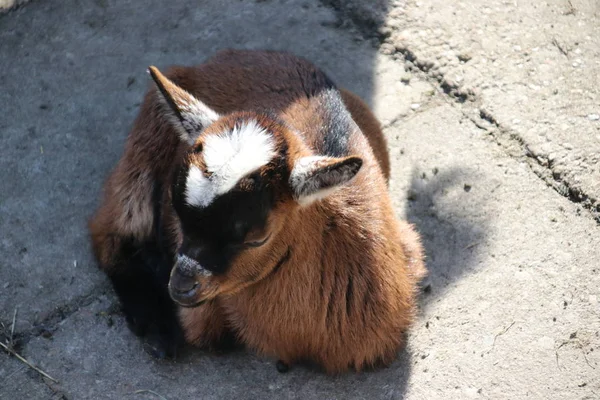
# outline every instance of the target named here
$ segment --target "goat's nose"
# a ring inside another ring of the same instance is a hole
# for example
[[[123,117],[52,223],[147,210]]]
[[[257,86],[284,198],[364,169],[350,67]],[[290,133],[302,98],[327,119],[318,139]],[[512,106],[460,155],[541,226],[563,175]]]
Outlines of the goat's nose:
[[[180,305],[186,307],[192,307],[198,305],[198,298],[200,290],[200,285],[197,281],[194,275],[190,275],[183,273],[177,266],[173,268],[168,286],[170,295],[173,300]]]
[[[198,285],[196,281],[193,276],[190,276],[186,274],[181,273],[181,271],[176,267],[171,276],[170,283],[171,290],[178,293],[184,293],[192,291]]]

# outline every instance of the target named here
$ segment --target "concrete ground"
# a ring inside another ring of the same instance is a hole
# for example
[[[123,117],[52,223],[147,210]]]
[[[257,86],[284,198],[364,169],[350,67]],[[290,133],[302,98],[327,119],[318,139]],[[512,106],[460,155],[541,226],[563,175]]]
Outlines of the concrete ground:
[[[319,399],[600,399],[600,2],[588,0],[530,2],[511,0],[342,1],[338,0],[184,1],[134,0],[36,0],[0,17],[0,321],[0,342],[9,334],[14,311],[18,309],[14,334],[17,352],[57,380],[46,378],[0,350],[0,399],[156,399],[278,398]],[[407,345],[391,368],[330,378],[301,366],[279,375],[272,362],[242,350],[224,356],[190,349],[175,362],[156,362],[143,352],[141,343],[128,331],[109,283],[93,264],[84,224],[98,202],[101,183],[120,153],[148,80],[145,70],[148,65],[195,64],[226,47],[286,49],[315,61],[340,84],[357,92],[371,104],[384,125],[393,164],[391,190],[399,215],[413,222],[423,236],[430,273],[422,295],[420,313]]]

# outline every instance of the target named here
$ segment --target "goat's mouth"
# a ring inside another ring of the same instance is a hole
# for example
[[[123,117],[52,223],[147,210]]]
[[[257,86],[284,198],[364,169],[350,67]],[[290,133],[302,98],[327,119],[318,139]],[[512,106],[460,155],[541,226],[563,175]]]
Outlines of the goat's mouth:
[[[169,293],[173,301],[182,306],[187,307],[193,307],[198,305],[202,302],[198,299],[200,284],[196,283],[190,288],[186,290],[182,290],[174,286],[170,282],[169,287]]]
[[[203,301],[202,290],[201,290],[204,285],[194,276],[184,274],[175,267],[172,271],[169,282],[168,289],[170,296],[174,302],[184,307],[194,307],[200,305]]]

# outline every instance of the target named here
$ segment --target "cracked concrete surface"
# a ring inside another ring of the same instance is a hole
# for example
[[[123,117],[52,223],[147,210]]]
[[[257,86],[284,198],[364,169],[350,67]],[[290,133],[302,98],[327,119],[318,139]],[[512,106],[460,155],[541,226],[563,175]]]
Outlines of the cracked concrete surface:
[[[598,85],[600,63],[599,6],[595,1],[551,1],[532,3],[517,1],[303,1],[279,0],[232,2],[147,1],[143,10],[138,1],[72,0],[58,2],[36,1],[0,17],[0,172],[0,253],[0,320],[8,327],[15,307],[20,311],[16,331],[20,353],[61,382],[56,385],[5,354],[0,354],[0,399],[154,398],[149,389],[169,399],[208,398],[357,398],[415,399],[480,398],[591,399],[600,397],[600,304],[600,247],[598,218],[600,133]],[[156,362],[144,353],[138,340],[127,329],[109,284],[96,269],[90,254],[84,223],[98,201],[99,185],[121,153],[123,142],[147,84],[147,65],[194,64],[225,47],[286,49],[307,57],[325,69],[338,83],[355,91],[369,102],[384,125],[392,161],[391,193],[399,214],[414,223],[423,236],[430,273],[422,296],[421,311],[406,348],[389,369],[330,378],[300,366],[281,376],[271,362],[241,350],[224,356],[191,349],[175,362]]]
[[[600,3],[592,0],[529,2],[507,0],[456,2],[430,0],[426,1],[399,1],[386,4],[385,14],[382,6],[352,14],[359,22],[366,18],[368,26],[374,20],[382,21],[377,31],[382,51],[387,54],[400,53],[400,57],[409,60],[414,67],[439,82],[443,89],[465,105],[464,109],[476,123],[482,122],[499,143],[516,155],[520,154],[531,158],[531,164],[536,173],[558,192],[583,206],[600,222],[600,76]]]

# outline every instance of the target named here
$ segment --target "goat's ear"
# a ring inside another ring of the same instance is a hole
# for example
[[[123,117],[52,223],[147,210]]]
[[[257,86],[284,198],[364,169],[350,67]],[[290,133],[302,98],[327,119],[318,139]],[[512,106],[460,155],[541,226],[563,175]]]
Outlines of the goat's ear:
[[[164,111],[169,120],[171,120],[178,131],[182,140],[192,144],[206,127],[219,118],[218,114],[202,102],[164,76],[155,66],[149,66],[148,71],[158,88],[162,99],[166,106]]]
[[[301,158],[296,162],[290,176],[290,185],[293,191],[295,199],[299,204],[304,206],[329,195],[337,188],[347,183],[357,174],[361,167],[363,162],[361,158],[355,156],[351,156],[342,158],[336,158],[321,156],[311,156]]]

